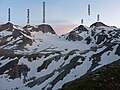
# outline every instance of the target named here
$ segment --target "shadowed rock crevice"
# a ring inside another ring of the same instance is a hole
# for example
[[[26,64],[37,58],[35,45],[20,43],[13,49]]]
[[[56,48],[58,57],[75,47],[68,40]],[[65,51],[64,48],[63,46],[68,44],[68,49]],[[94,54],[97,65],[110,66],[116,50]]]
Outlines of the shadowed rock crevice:
[[[117,48],[115,53],[116,55],[120,56],[120,43]]]
[[[3,73],[7,70],[9,70],[13,68],[17,65],[19,60],[18,59],[14,59],[16,60],[13,60],[4,65],[5,66],[0,67],[0,74],[5,74]]]
[[[47,68],[51,63],[53,60],[56,61],[60,60],[60,59],[62,55],[58,55],[56,56],[55,56],[47,60],[45,60],[41,66],[37,68],[37,72],[39,72],[44,69],[48,69]]]

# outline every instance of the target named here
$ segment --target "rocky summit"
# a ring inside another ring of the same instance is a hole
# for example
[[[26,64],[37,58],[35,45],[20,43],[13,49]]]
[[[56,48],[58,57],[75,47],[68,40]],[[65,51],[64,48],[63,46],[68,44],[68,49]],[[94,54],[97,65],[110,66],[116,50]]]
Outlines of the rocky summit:
[[[81,25],[72,30],[72,31],[62,35],[58,36],[54,30],[50,25],[44,24],[35,26],[27,25],[21,28],[19,25],[15,25],[9,22],[8,23],[0,25],[0,90],[61,90],[59,89],[66,90],[120,90],[120,74],[118,73],[120,70],[120,29],[116,27],[112,26],[108,26],[101,22],[97,22],[93,23],[90,27],[84,26],[86,25]]]

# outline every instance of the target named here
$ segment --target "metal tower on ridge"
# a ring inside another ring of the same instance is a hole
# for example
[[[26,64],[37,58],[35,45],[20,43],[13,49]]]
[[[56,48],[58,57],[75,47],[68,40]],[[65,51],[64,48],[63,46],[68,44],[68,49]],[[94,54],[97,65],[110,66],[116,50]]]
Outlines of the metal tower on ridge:
[[[88,4],[88,15],[92,14],[90,12],[90,4]]]
[[[8,22],[10,22],[10,8],[8,8]]]
[[[81,24],[83,24],[83,19],[81,19]]]
[[[27,9],[27,24],[29,24],[29,9]]]
[[[98,13],[97,17],[97,21],[101,20],[100,19],[100,15]]]
[[[43,2],[43,23],[45,23],[45,2]]]

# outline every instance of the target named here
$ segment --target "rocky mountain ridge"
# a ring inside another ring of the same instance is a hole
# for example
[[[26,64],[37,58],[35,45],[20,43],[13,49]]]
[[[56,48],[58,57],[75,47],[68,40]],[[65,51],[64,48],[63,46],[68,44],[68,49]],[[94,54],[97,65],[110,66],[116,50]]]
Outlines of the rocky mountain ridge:
[[[47,25],[40,25],[36,27],[28,25],[22,28],[18,26],[14,25],[10,23],[0,25],[0,35],[1,33],[0,40],[0,83],[0,89],[2,90],[6,89],[9,90],[13,89],[14,90],[35,90],[33,89],[40,90],[57,90],[61,88],[64,84],[79,78],[84,75],[92,72],[99,68],[116,61],[120,59],[120,29],[117,28],[112,26],[108,26],[104,24],[101,22],[96,22],[89,27],[82,25],[79,26],[74,29],[70,32],[66,34],[59,36],[54,31],[51,26]]]

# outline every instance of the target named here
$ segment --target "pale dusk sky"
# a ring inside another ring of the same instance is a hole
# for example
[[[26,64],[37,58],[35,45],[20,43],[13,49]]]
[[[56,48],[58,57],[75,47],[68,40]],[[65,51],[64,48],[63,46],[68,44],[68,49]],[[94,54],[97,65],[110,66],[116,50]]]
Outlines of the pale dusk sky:
[[[1,10],[0,17],[0,23],[2,24],[7,22],[7,9],[10,8],[11,8],[11,22],[15,24],[24,25],[26,25],[26,11],[29,7],[30,11],[30,24],[33,25],[38,25],[42,23],[42,3],[45,1],[46,3],[46,23],[50,24],[59,35],[60,35],[69,31],[81,24],[80,23],[81,19],[84,19],[84,25],[89,26],[93,23],[97,21],[96,16],[97,18],[97,14],[100,14],[100,21],[103,22],[108,25],[113,26],[117,26],[119,29],[120,25],[120,0],[4,0],[0,0],[0,12]],[[88,12],[88,4],[92,5],[91,6],[91,14],[89,17]]]

